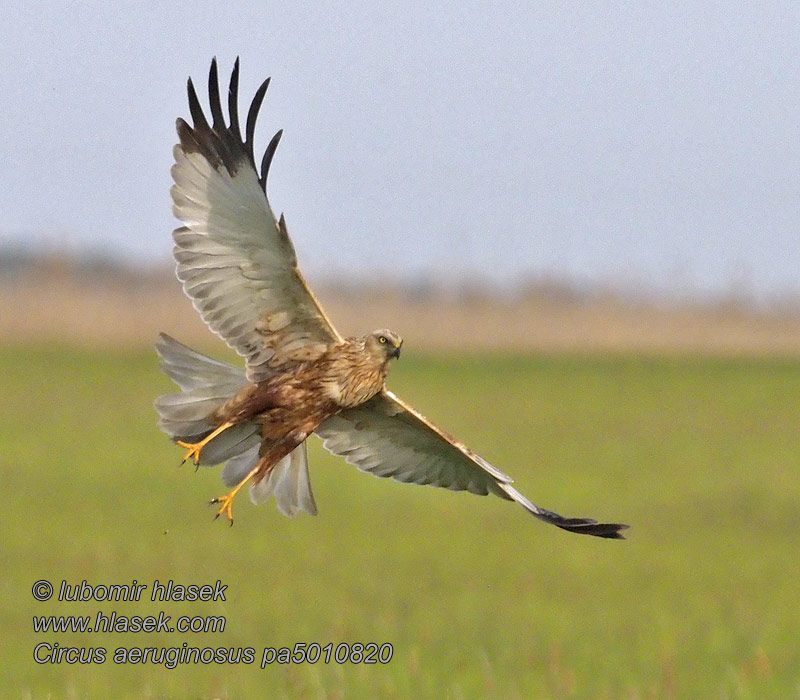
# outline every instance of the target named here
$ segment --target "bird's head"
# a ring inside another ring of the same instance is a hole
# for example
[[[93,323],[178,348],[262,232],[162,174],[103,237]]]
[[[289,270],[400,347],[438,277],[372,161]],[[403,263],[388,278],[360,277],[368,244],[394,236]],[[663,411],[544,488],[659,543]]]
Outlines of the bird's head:
[[[402,338],[396,333],[387,329],[381,329],[373,332],[366,337],[365,343],[365,347],[370,354],[387,362],[393,358],[399,358],[402,344]]]

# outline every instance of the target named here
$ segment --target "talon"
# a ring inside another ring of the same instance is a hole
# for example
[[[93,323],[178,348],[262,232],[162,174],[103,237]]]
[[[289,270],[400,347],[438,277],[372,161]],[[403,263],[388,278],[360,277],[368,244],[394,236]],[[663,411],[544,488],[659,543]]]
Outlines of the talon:
[[[200,453],[204,446],[225,430],[235,424],[230,422],[225,422],[200,441],[195,443],[190,443],[179,440],[175,441],[177,445],[186,449],[187,452],[182,461],[181,466],[191,457],[195,466],[199,468]]]
[[[181,441],[176,441],[176,445],[187,449],[187,452],[182,461],[181,466],[186,463],[186,461],[192,458],[194,464],[199,467],[200,452],[205,443],[188,443]]]
[[[232,508],[233,501],[236,495],[244,486],[260,469],[260,465],[256,465],[236,487],[226,495],[212,499],[209,504],[222,504],[214,517],[215,521],[221,514],[225,513],[229,521],[231,526],[233,525]]]
[[[221,506],[217,512],[214,519],[218,519],[223,513],[225,513],[232,526],[233,523],[232,508],[233,501],[238,489],[235,490],[224,496],[212,499],[211,504],[221,504]]]

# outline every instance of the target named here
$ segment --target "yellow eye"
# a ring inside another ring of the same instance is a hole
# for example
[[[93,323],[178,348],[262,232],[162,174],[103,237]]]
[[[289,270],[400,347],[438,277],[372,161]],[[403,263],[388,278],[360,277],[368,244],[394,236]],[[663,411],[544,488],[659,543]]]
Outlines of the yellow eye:
[[[385,336],[380,336],[379,338],[379,342],[383,344],[384,344],[388,341],[387,340]]]

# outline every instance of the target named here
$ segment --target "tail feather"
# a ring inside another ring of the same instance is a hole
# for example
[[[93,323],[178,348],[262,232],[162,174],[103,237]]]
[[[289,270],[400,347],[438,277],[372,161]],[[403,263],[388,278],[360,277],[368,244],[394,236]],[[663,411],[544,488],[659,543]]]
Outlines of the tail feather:
[[[278,509],[286,516],[294,517],[300,510],[316,516],[317,509],[311,489],[307,461],[306,446],[305,441],[277,463],[267,476],[249,488],[251,500],[257,505],[266,502],[270,495],[274,495]],[[222,478],[225,484],[232,487],[240,483],[255,466],[259,458],[257,446],[232,459],[223,467]]]
[[[203,421],[221,405],[231,394],[218,396],[216,390],[211,397],[199,389],[180,394],[163,395],[156,399],[155,406],[160,415],[168,415],[168,420],[179,422],[190,422]]]
[[[316,515],[317,511],[310,484],[307,461],[306,443],[304,442],[281,461],[289,463],[284,466],[282,475],[275,475],[273,492],[279,509],[283,514],[292,518],[300,509],[312,515]],[[258,485],[251,489],[251,498],[255,497],[253,491]]]
[[[217,427],[207,419],[229,398],[239,390],[247,381],[244,371],[200,354],[162,332],[156,348],[162,370],[182,389],[181,393],[167,394],[157,398],[154,405],[159,416],[159,428],[174,440],[197,442]],[[315,516],[317,511],[310,485],[305,442],[276,464],[268,476],[250,488],[251,499],[256,503],[261,503],[274,493],[278,509],[286,515],[292,517],[302,510]],[[228,428],[204,446],[200,453],[200,465],[212,465],[228,461],[222,471],[222,481],[231,487],[241,482],[258,461],[261,438],[258,423],[248,420]]]
[[[230,388],[231,393],[243,385],[246,381],[244,370],[208,357],[197,352],[164,333],[160,333],[159,340],[154,347],[160,359],[161,368],[170,378],[174,380],[183,391],[188,391],[211,386]]]
[[[155,347],[163,371],[182,389],[182,393],[162,395],[155,402],[155,408],[160,418],[158,427],[172,438],[186,441],[206,434],[215,427],[207,418],[247,381],[242,370],[200,354],[162,332]]]
[[[214,438],[203,447],[200,453],[199,465],[208,466],[219,464],[244,453],[251,449],[260,445],[261,439],[258,423],[251,421],[245,421],[237,424],[227,429]]]
[[[175,440],[194,442],[201,439],[217,426],[208,419],[221,405],[241,388],[247,381],[243,371],[230,365],[214,360],[194,351],[167,335],[162,333],[156,347],[162,370],[182,388],[181,393],[163,395],[157,398],[154,405],[159,417],[159,428]],[[219,464],[246,451],[260,442],[258,426],[255,422],[243,422],[226,430],[203,447],[200,455],[200,465]]]
[[[257,445],[248,450],[230,459],[222,469],[221,478],[225,485],[232,488],[239,484],[255,466],[259,458],[259,449]]]

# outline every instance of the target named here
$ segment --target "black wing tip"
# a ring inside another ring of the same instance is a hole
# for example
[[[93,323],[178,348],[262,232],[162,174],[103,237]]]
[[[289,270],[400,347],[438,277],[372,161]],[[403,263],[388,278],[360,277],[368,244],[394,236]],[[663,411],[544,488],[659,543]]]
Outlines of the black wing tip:
[[[187,79],[187,91],[190,110],[194,128],[199,129],[207,130],[209,127],[201,106],[199,100],[197,92],[191,77]]]
[[[246,121],[244,146],[250,159],[251,164],[255,169],[254,142],[254,137],[257,118],[266,93],[272,79],[268,77],[264,80],[255,93],[249,109]]]
[[[192,126],[182,119],[177,120],[177,129],[182,146],[190,151],[200,151],[215,168],[223,164],[232,175],[236,173],[243,162],[247,160],[256,173],[262,188],[266,192],[266,177],[282,130],[275,135],[268,145],[261,163],[260,174],[257,170],[254,153],[254,136],[257,117],[270,82],[270,77],[263,81],[252,99],[246,120],[244,141],[240,131],[238,116],[238,82],[240,66],[240,58],[236,56],[228,90],[229,125],[225,124],[220,92],[217,57],[212,57],[208,78],[208,93],[212,123],[210,125],[201,105],[191,76],[187,81],[187,90]]]
[[[622,540],[626,539],[620,532],[630,527],[628,525],[619,523],[598,523],[594,520],[590,519],[576,519],[567,519],[563,522],[553,521],[554,524],[563,529],[574,533],[594,536],[609,539],[613,539]]]
[[[621,532],[630,526],[620,523],[598,523],[595,519],[587,518],[571,518],[562,516],[557,513],[536,506],[534,510],[528,509],[532,514],[541,519],[564,530],[578,534],[588,535],[610,539],[625,539]]]
[[[217,64],[216,57],[212,58],[208,81],[208,89],[212,119],[212,127],[215,132],[221,132],[226,130],[221,104],[220,95]]]
[[[239,58],[237,55],[229,82],[228,93],[228,105],[230,121],[230,130],[237,143],[242,143],[241,131],[240,130],[238,112],[238,93],[239,71]]]
[[[259,180],[262,188],[266,193],[266,184],[269,172],[274,155],[283,133],[283,129],[280,129],[271,139],[263,155],[261,166],[261,172]]]
[[[557,513],[535,505],[508,484],[497,484],[500,490],[495,492],[517,502],[536,518],[570,532],[610,539],[625,539],[621,532],[630,526],[620,523],[598,523],[596,519],[579,517],[573,518],[563,516]]]

